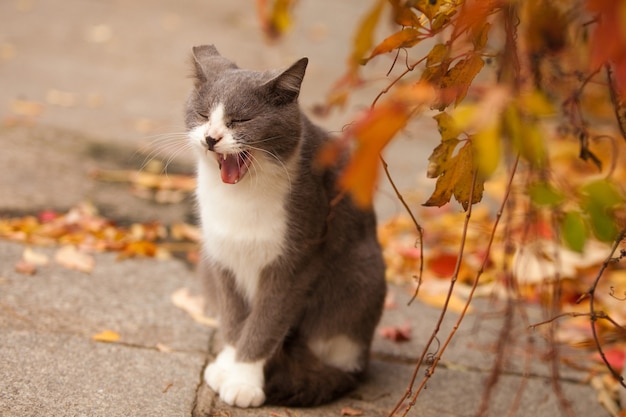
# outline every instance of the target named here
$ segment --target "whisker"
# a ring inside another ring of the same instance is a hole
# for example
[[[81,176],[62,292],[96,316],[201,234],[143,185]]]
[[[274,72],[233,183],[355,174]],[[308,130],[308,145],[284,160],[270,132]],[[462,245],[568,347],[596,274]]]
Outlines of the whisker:
[[[288,169],[284,162],[276,155],[270,151],[260,148],[252,146],[249,145],[249,144],[245,144],[251,149],[256,150],[262,152],[263,152],[268,155],[275,159],[280,165],[286,174],[290,190],[291,191],[292,182],[291,181],[291,177]]]
[[[152,136],[150,142],[136,150],[134,155],[147,152],[140,167],[141,171],[145,170],[149,162],[153,160],[158,160],[163,163],[161,174],[167,174],[168,168],[178,156],[192,149],[192,146],[189,140],[187,132],[172,132]]]

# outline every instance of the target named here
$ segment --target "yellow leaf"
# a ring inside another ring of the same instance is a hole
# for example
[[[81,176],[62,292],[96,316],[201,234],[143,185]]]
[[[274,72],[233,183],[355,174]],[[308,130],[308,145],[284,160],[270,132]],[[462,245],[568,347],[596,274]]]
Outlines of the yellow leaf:
[[[378,55],[400,48],[405,48],[413,46],[422,40],[420,32],[413,28],[405,28],[384,39],[378,46],[376,46],[367,60],[369,60]]]
[[[443,1],[437,1],[433,2],[432,0],[416,0],[412,2],[413,7],[417,8],[421,12],[431,21],[439,11],[442,5]]]
[[[435,190],[431,196],[423,205],[426,206],[436,206],[440,207],[448,203],[452,196],[467,210],[470,204],[474,204],[481,201],[484,188],[484,181],[479,174],[475,185],[472,190],[474,173],[476,169],[471,144],[469,142],[461,148],[460,148],[456,156],[449,159],[446,166],[441,167],[441,173],[437,179]],[[470,202],[470,194],[472,197]]]
[[[555,114],[555,108],[545,95],[539,91],[535,90],[530,93],[520,95],[519,102],[520,110],[530,115],[539,117],[546,116],[550,116]]]
[[[271,26],[278,34],[282,34],[286,32],[291,25],[290,13],[290,9],[294,0],[275,0],[270,19]]]
[[[472,145],[474,147],[477,166],[480,172],[485,178],[490,176],[496,169],[498,165],[500,157],[500,144],[501,140],[500,135],[500,128],[498,123],[494,123],[481,130],[471,137]]]
[[[428,54],[426,61],[426,66],[428,67],[439,64],[449,55],[450,48],[444,44],[439,43],[434,46]]]
[[[119,340],[121,336],[117,333],[113,331],[109,330],[105,330],[93,336],[92,335],[92,340],[99,342],[110,343],[111,343],[115,342]]]
[[[360,65],[363,58],[373,45],[373,35],[381,15],[383,7],[386,4],[387,0],[376,0],[375,4],[365,17],[361,22],[355,35],[352,54],[351,57],[351,66],[355,66]]]
[[[432,117],[437,121],[438,128],[439,134],[440,132],[442,142],[445,142],[449,140],[457,139],[463,131],[456,122],[454,118],[447,113],[443,112]]]

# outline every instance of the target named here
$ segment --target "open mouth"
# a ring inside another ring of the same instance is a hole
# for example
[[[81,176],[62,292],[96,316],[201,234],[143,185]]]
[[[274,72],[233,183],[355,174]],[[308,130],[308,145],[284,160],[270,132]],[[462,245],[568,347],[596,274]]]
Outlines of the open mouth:
[[[251,162],[251,156],[249,152],[244,151],[236,154],[224,154],[216,153],[216,155],[221,174],[221,178],[224,183],[231,184],[236,184],[243,178],[248,171],[248,168]]]

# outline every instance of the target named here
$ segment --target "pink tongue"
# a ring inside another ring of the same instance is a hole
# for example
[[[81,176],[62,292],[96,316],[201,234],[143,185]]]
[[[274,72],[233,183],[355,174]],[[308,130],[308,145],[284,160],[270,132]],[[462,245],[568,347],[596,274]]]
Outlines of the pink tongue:
[[[237,154],[227,154],[225,159],[223,159],[224,155],[220,155],[221,174],[221,178],[224,183],[232,184],[236,184],[243,176],[247,170],[247,166],[245,161]]]

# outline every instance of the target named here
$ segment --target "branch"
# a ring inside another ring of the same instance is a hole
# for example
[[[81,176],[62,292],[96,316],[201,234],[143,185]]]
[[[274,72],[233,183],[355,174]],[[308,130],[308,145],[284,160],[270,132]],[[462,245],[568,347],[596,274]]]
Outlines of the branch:
[[[417,277],[417,286],[413,297],[409,300],[408,305],[412,303],[417,296],[421,285],[424,266],[424,253],[423,238],[424,230],[417,220],[414,214],[405,200],[402,194],[397,187],[389,171],[387,163],[381,154],[379,158],[382,163],[385,174],[397,197],[409,215],[418,233],[419,237],[420,265],[419,270],[419,274]]]
[[[588,291],[590,302],[590,323],[594,341],[597,349],[602,359],[612,376],[626,389],[626,384],[622,375],[616,370],[612,366],[606,357],[599,340],[598,333],[595,324],[598,318],[601,318],[600,313],[595,311],[595,292],[602,276],[609,264],[613,263],[615,258],[613,256],[619,245],[626,236],[626,229],[621,231],[615,241],[609,254],[601,266],[595,279],[591,287]]]

